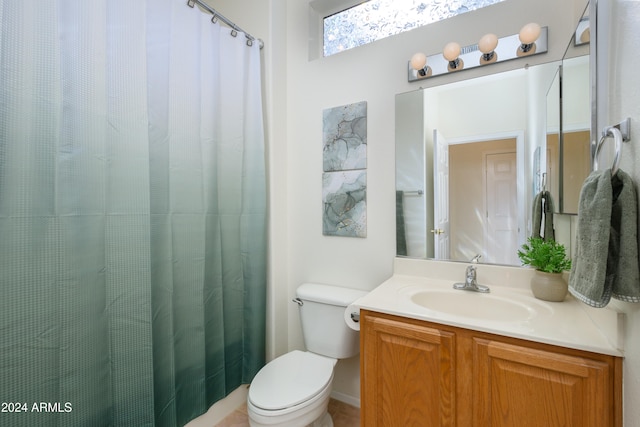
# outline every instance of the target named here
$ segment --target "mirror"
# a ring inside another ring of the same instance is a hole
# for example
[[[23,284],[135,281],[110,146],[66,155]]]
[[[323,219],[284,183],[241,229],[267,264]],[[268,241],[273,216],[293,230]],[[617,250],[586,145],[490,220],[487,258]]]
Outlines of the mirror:
[[[543,146],[546,103],[546,92],[559,66],[559,61],[396,95],[396,190],[398,255],[467,261],[479,256],[483,263],[519,265],[517,250],[530,231],[530,202],[534,193],[533,164],[534,152]]]
[[[583,90],[583,80],[589,81],[589,56],[574,54],[570,47],[564,60],[396,95],[396,236],[398,256],[443,259],[469,262],[473,259],[486,263],[521,265],[516,251],[531,233],[531,202],[542,187],[555,188],[557,199],[562,201],[563,212],[569,212],[571,187],[576,180],[575,205],[583,179],[574,170],[582,171],[584,164],[590,169],[589,144],[590,112],[589,89]],[[575,160],[577,156],[568,148],[582,143],[573,143],[573,131],[579,141],[585,131],[587,139],[586,163]],[[557,229],[571,223],[557,218],[556,235],[571,234]],[[584,102],[587,113],[585,121],[582,108],[565,110],[574,103]],[[560,73],[564,73],[563,86],[568,86],[560,103]],[[549,109],[556,109],[555,123],[546,116]],[[558,98],[555,103],[546,95],[557,89]],[[555,132],[557,141],[555,147],[547,139]],[[589,46],[576,46],[578,52],[588,53]],[[575,72],[575,91],[569,81]]]
[[[565,54],[552,85],[547,93],[547,168],[546,172],[547,186],[555,201],[556,213],[577,214],[580,189],[584,181],[591,171],[591,113],[589,55],[589,42],[590,38],[588,8],[587,7]]]

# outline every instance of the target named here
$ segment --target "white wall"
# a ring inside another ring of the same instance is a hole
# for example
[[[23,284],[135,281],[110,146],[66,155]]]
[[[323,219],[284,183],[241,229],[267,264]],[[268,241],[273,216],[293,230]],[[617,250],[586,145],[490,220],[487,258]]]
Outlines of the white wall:
[[[523,24],[533,20],[549,26],[550,50],[548,54],[491,66],[491,72],[523,67],[528,63],[547,62],[561,58],[586,3],[577,8],[571,2],[511,0],[487,8],[389,38],[326,58],[309,61],[309,6],[305,1],[291,0],[287,2],[288,48],[288,121],[289,247],[288,291],[291,296],[300,282],[311,281],[348,286],[363,289],[372,289],[392,274],[392,261],[395,253],[394,112],[395,94],[428,86],[481,75],[477,69],[462,72],[455,76],[443,76],[413,84],[407,83],[407,62],[415,51],[423,51],[428,55],[438,52],[448,41],[457,40],[462,46],[474,43],[484,34],[491,31],[501,35],[515,34]],[[322,172],[322,109],[360,101],[368,101],[368,222],[366,239],[324,237],[321,230],[322,208],[320,196]],[[335,387],[336,391],[358,398],[359,394],[357,363],[339,363]],[[289,344],[290,348],[303,347],[294,305],[289,306]]]
[[[303,347],[296,305],[288,303],[302,282],[317,282],[347,286],[367,290],[372,289],[392,274],[392,263],[395,252],[395,196],[394,116],[395,94],[481,75],[488,71],[497,72],[560,59],[586,4],[585,0],[566,1],[548,0],[512,0],[325,58],[311,60],[318,52],[310,52],[309,45],[317,46],[310,35],[310,23],[316,26],[319,18],[306,0],[209,0],[211,5],[254,35],[265,40],[266,103],[270,167],[271,249],[269,340],[270,357],[290,349]],[[322,236],[322,109],[360,101],[368,101],[368,148],[367,237],[362,239]],[[533,20],[549,27],[549,53],[494,65],[485,69],[475,69],[410,84],[407,80],[407,62],[414,52],[422,51],[428,55],[438,52],[447,42],[455,40],[464,46],[474,43],[485,33],[494,32],[500,36],[517,33],[522,25]],[[359,399],[359,376],[357,359],[340,362],[334,389],[343,396]],[[314,7],[322,9],[331,0],[315,0]]]
[[[609,0],[612,6],[611,31],[611,38],[608,44],[607,51],[609,58],[604,60],[608,77],[606,86],[609,92],[604,101],[608,108],[600,108],[604,112],[598,115],[599,127],[617,123],[627,117],[631,117],[631,142],[624,144],[620,168],[631,175],[636,185],[636,191],[640,182],[640,101],[640,82],[634,69],[640,67],[640,56],[634,49],[640,41],[640,34],[637,30],[640,20],[640,0]],[[640,401],[640,304],[619,303],[614,301],[612,305],[627,313],[625,338],[624,385],[624,425],[630,427],[640,425],[640,406],[636,403]]]

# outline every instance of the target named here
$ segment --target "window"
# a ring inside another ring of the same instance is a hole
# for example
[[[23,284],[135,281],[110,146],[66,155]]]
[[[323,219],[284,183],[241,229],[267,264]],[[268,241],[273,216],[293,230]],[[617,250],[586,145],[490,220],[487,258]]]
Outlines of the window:
[[[498,3],[505,0],[371,0],[330,16],[324,18],[324,56],[329,56],[339,52],[422,26],[460,14]]]

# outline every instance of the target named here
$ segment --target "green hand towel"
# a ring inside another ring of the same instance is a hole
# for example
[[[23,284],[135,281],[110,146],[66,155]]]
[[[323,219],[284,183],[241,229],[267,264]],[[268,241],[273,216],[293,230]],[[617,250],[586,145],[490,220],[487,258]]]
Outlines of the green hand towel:
[[[543,192],[541,191],[536,195],[532,204],[532,233],[531,237],[536,238],[541,238],[541,233],[540,235],[541,228],[543,208],[543,201],[542,203]]]
[[[612,293],[613,298],[628,302],[640,302],[640,271],[638,255],[637,208],[637,198],[634,184],[630,176],[622,170],[618,170],[617,174],[612,178],[613,198],[610,237],[611,245],[616,253],[612,261],[613,274]]]
[[[572,265],[569,281],[569,292],[583,302],[594,307],[604,307],[609,303],[612,293],[612,276],[610,271],[612,267],[607,268],[607,263],[609,256],[611,218],[613,195],[611,181],[611,170],[594,171],[586,179],[581,190],[578,208],[578,218],[575,255]],[[609,265],[614,260],[612,256]]]
[[[532,237],[537,238],[544,238],[545,241],[555,240],[555,235],[553,223],[553,217],[554,205],[552,197],[549,191],[544,190],[537,194],[532,204]],[[542,228],[545,232],[543,237],[540,232]],[[544,229],[542,226],[544,221]]]
[[[401,256],[407,256],[407,251],[406,236],[404,214],[404,205],[403,201],[404,193],[403,191],[396,191],[396,255]]]
[[[573,261],[569,284],[569,290],[575,297],[589,305],[596,307],[605,307],[612,297],[629,302],[640,302],[640,269],[638,257],[637,206],[637,197],[633,182],[629,175],[620,169],[612,178],[610,170],[592,172],[585,182],[581,191],[578,212],[578,226],[576,244],[576,255]]]
[[[553,220],[554,204],[553,199],[549,191],[544,191],[543,196],[544,210],[544,241],[555,241],[555,234]]]

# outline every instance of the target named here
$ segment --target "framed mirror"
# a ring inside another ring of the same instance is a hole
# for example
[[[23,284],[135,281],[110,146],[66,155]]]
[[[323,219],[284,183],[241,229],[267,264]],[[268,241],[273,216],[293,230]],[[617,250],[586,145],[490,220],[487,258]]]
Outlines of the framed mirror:
[[[586,64],[588,82],[589,56],[569,54],[562,60],[396,95],[396,239],[398,256],[441,259],[469,262],[474,259],[487,264],[520,265],[516,251],[531,233],[531,207],[533,198],[543,186],[557,186],[557,197],[560,198],[560,175],[571,173],[573,154],[560,148],[570,145],[568,136],[560,137],[563,102],[558,98],[556,105],[557,148],[553,153],[546,140],[553,125],[548,122],[548,93],[559,73],[572,73]],[[589,129],[589,120],[573,119],[573,111],[565,113],[564,129],[579,132]],[[556,236],[570,236],[571,220],[557,219]],[[589,91],[584,92],[581,85],[585,75],[580,75],[576,83],[579,97],[586,95],[586,109],[590,108]],[[566,190],[569,186],[570,177],[565,177],[563,183]],[[579,46],[579,51],[588,53],[589,46]],[[555,158],[555,175],[549,168]],[[565,94],[565,104],[569,104],[569,96]],[[566,245],[571,242],[556,238]]]

